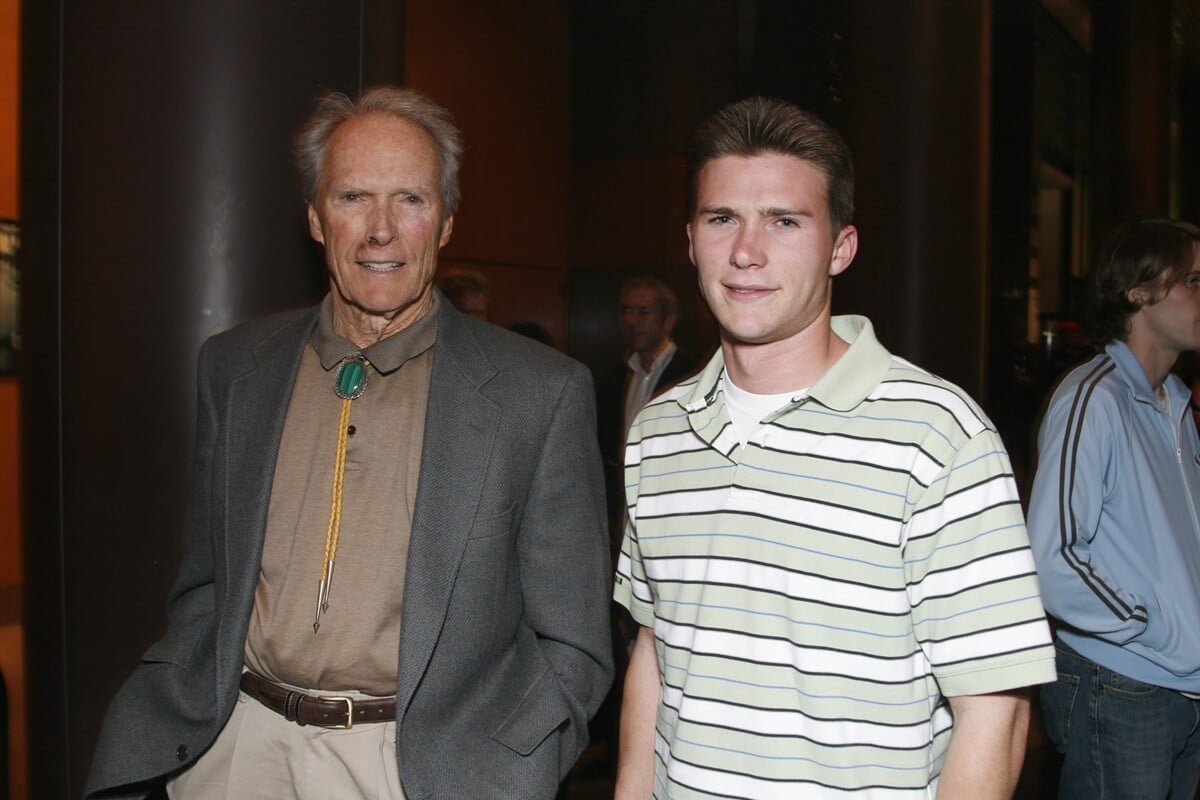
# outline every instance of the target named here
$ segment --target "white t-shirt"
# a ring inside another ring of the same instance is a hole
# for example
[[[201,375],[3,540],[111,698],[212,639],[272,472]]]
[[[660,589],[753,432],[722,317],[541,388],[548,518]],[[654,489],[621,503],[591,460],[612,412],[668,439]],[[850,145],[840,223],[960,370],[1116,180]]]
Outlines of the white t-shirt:
[[[723,389],[726,395],[727,409],[736,434],[742,445],[746,445],[754,431],[765,417],[798,400],[807,393],[808,387],[782,393],[768,394],[756,394],[737,387],[725,372],[723,379]]]

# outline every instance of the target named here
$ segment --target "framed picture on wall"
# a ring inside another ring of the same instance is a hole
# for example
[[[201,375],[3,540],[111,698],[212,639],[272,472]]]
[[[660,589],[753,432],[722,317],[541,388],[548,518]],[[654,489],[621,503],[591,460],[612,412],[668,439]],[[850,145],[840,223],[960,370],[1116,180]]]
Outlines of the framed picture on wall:
[[[17,267],[17,256],[20,240],[19,222],[11,219],[0,219],[0,374],[11,373],[16,369],[20,347],[19,306],[19,275]]]

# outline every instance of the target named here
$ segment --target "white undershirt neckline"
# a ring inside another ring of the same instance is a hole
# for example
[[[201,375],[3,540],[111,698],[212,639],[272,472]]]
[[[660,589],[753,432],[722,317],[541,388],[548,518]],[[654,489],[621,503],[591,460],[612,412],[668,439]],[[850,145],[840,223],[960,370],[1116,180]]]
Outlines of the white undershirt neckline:
[[[763,394],[752,393],[735,385],[726,372],[722,378],[723,390],[725,394],[727,409],[737,437],[743,446],[747,444],[762,420],[779,410],[797,401],[807,394],[808,387],[781,393]]]

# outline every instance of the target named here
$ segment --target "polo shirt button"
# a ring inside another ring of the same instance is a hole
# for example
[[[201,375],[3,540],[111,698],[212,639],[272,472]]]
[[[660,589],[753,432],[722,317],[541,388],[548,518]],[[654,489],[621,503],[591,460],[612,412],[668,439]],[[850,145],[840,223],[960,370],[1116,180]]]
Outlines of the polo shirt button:
[[[188,756],[188,749],[186,745],[180,744],[177,748],[175,754],[178,760],[182,762],[187,760]]]

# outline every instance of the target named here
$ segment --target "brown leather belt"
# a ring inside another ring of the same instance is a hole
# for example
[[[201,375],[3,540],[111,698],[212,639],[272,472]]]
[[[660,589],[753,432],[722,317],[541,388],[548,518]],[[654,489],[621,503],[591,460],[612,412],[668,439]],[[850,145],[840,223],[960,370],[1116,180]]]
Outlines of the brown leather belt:
[[[343,695],[323,696],[314,696],[286,688],[249,672],[243,672],[240,683],[241,689],[264,705],[301,726],[312,725],[325,728],[348,729],[359,723],[371,723],[395,720],[395,697],[365,700]]]

